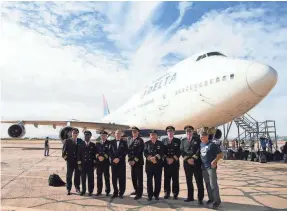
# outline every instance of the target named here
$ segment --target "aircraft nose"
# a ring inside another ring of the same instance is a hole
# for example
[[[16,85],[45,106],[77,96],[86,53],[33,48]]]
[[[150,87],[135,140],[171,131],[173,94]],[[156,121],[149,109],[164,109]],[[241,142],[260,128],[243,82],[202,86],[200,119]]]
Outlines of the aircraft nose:
[[[247,70],[246,80],[252,92],[259,96],[263,97],[267,95],[276,84],[277,83],[278,75],[276,71],[276,70],[269,66],[263,64],[257,63],[253,63]]]

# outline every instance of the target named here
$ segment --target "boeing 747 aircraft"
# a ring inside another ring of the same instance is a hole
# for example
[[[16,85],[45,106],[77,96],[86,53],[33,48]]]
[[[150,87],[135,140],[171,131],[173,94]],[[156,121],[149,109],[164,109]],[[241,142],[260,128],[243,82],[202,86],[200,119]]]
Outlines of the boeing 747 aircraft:
[[[41,120],[29,121],[22,120],[16,121],[0,121],[3,123],[9,123],[14,124],[8,128],[8,135],[13,138],[22,138],[25,134],[25,125],[32,124],[36,127],[43,125],[62,126],[59,136],[63,141],[67,137],[73,127],[77,127],[85,129],[106,130],[111,132],[118,128],[122,129],[128,133],[130,127],[135,125],[144,131],[151,129],[155,129],[164,135],[166,126],[172,125],[177,129],[177,134],[184,133],[183,129],[186,124],[192,125],[196,129],[203,127],[216,127],[229,122],[236,118],[241,116],[250,110],[260,102],[273,88],[276,85],[278,76],[276,71],[270,66],[253,61],[230,58],[219,52],[209,52],[192,56],[180,62],[171,68],[163,75],[147,85],[145,89],[135,95],[126,103],[114,112],[110,113],[106,102],[104,98],[105,116],[101,122],[68,121],[45,121]]]

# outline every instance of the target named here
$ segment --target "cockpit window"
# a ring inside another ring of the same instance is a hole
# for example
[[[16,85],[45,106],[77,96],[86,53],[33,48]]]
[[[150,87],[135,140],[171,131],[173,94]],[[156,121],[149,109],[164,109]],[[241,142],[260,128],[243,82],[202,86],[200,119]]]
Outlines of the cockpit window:
[[[219,52],[209,52],[209,53],[201,55],[195,60],[198,61],[204,58],[212,56],[222,56],[227,57],[225,55]]]
[[[222,56],[227,57],[225,55],[220,53],[221,52],[211,52],[207,53],[207,55],[208,57],[213,56]]]

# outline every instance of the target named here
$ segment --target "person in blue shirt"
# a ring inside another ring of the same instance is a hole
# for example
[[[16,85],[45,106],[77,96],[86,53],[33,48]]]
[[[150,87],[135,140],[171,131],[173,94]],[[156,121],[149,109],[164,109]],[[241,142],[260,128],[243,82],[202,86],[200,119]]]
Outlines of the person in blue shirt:
[[[266,152],[266,144],[267,146],[266,139],[264,137],[260,137],[260,144],[262,148],[263,152]]]
[[[219,187],[217,181],[217,164],[220,159],[222,159],[223,155],[223,154],[220,148],[214,143],[209,140],[209,135],[206,131],[202,130],[200,134],[201,142],[200,149],[201,147],[200,154],[201,152],[202,165],[203,175],[209,199],[206,204],[210,204],[213,203],[213,209],[217,209],[221,203],[221,201],[219,191]]]

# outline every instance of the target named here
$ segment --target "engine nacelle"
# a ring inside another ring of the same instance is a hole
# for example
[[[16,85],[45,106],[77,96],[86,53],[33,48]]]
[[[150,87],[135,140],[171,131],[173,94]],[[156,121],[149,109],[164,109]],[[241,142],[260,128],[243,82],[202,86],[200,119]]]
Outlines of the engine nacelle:
[[[59,134],[59,138],[63,141],[66,139],[70,138],[72,135],[72,131],[73,127],[67,126],[65,127],[64,127],[60,130]]]
[[[8,135],[12,138],[22,138],[26,133],[26,131],[24,125],[20,124],[13,124],[15,125],[11,125],[8,129]]]

